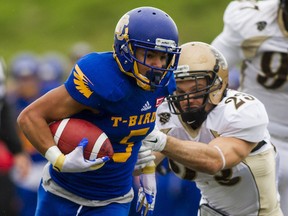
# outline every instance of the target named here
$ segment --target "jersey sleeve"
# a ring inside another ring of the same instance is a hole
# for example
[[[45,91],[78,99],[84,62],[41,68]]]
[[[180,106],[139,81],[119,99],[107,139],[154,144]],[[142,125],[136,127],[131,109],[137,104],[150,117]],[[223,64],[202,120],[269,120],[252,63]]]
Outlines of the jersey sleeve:
[[[232,96],[223,99],[223,100],[209,115],[210,120],[209,127],[213,130],[217,131],[217,133],[224,137],[234,137],[251,142],[260,142],[264,138],[267,131],[268,120],[268,116],[266,110],[264,106],[259,100],[252,96],[247,94],[237,93]]]
[[[117,65],[116,64],[112,56],[113,55],[105,54],[92,53],[85,56],[78,61],[75,65],[72,71],[66,81],[65,86],[68,92],[74,99],[80,103],[97,109],[100,108],[103,101],[115,101],[120,100],[126,95],[125,92],[126,85],[124,79],[119,78],[118,75],[121,75],[118,68],[114,66]]]
[[[252,18],[254,13],[256,12],[255,5],[252,1],[232,1],[228,6],[225,11],[223,21],[224,19],[224,27],[222,32],[212,41],[211,45],[215,47],[223,54],[227,61],[228,65],[230,68],[234,66],[238,63],[240,63],[244,56],[241,51],[241,45],[244,40],[243,33],[242,35],[244,25]]]

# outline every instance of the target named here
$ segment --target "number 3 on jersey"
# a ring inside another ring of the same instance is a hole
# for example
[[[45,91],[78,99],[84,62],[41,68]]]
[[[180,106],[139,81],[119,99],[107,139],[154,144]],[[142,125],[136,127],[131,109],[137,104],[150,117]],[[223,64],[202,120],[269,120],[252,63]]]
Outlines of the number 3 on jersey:
[[[129,139],[132,137],[137,136],[141,136],[146,135],[149,130],[149,128],[142,128],[144,129],[132,130],[131,130],[129,135],[123,138],[120,142],[120,144],[124,144],[127,145],[125,152],[122,152],[114,153],[113,158],[114,162],[126,162],[131,155],[133,144],[134,146],[134,142],[129,142]]]

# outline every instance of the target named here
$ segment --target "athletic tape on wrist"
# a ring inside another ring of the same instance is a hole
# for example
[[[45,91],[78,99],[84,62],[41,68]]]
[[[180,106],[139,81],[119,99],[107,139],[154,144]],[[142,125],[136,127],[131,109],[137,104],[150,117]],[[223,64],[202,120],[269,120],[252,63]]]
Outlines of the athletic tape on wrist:
[[[56,162],[59,156],[63,154],[57,146],[56,145],[51,147],[46,151],[45,156],[45,158],[52,163],[53,166]]]
[[[155,161],[151,161],[147,166],[142,169],[142,174],[150,174],[155,173],[156,169],[156,166],[154,162]]]
[[[62,171],[63,166],[65,158],[65,155],[63,154],[61,154],[57,159],[55,163],[54,165],[53,163],[53,168],[59,172]]]

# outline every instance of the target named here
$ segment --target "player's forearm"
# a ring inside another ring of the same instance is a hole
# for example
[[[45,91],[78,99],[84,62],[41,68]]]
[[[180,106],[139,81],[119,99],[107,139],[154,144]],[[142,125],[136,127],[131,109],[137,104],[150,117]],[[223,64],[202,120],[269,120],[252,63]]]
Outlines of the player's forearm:
[[[27,138],[36,149],[43,155],[45,155],[45,153],[49,147],[55,145],[51,132],[47,123],[44,118],[42,118],[32,111],[26,108],[17,118],[17,122],[19,126]]]
[[[156,166],[160,164],[165,157],[165,155],[159,152],[155,152],[153,153],[156,157],[156,159],[154,161],[156,165]]]
[[[167,139],[167,143],[162,153],[172,159],[180,163],[193,170],[210,174],[214,174],[221,170],[223,166],[223,161],[217,149],[207,145],[207,144],[197,142],[180,140],[174,137],[168,136]]]

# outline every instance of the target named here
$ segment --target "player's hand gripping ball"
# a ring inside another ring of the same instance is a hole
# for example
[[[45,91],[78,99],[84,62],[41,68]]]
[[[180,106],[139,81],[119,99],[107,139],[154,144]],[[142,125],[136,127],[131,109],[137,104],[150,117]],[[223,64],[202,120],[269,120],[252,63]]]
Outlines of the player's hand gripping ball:
[[[114,153],[112,145],[109,139],[105,133],[98,127],[90,122],[82,119],[72,118],[68,118],[51,123],[49,126],[53,136],[54,136],[54,140],[58,147],[64,155],[68,154],[75,149],[83,138],[88,138],[88,143],[84,149],[84,158],[88,160],[94,160],[102,157],[107,156],[111,159]]]

